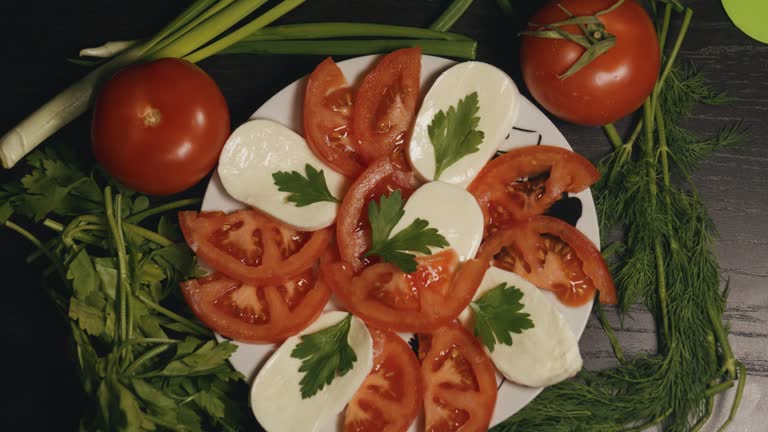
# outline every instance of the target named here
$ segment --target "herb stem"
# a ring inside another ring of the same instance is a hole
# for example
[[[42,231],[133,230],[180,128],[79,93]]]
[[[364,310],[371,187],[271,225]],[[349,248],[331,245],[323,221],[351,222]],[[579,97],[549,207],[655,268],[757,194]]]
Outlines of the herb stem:
[[[659,40],[660,52],[663,54],[665,47],[669,29],[671,19],[672,5],[667,3],[665,7],[664,15],[660,32],[659,36]]]
[[[38,250],[48,258],[55,267],[60,276],[63,281],[67,281],[65,270],[61,262],[39,239],[27,230],[9,220],[6,220],[3,225],[25,238],[31,243],[38,248]]]
[[[696,432],[700,431],[702,427],[706,424],[711,416],[713,409],[714,402],[714,398],[711,396],[706,399],[705,409],[704,413],[692,427],[690,432]]]
[[[630,149],[631,149],[643,129],[644,123],[643,119],[641,118],[636,125],[635,128],[627,141],[625,145]]]
[[[144,293],[137,293],[136,297],[146,306],[186,327],[194,334],[206,337],[210,337],[211,333],[208,329],[197,324],[165,308],[151,300]]]
[[[729,389],[734,386],[734,380],[727,380],[708,388],[705,393],[709,397],[713,396]]]
[[[447,9],[431,24],[430,29],[443,32],[448,31],[465,12],[470,5],[472,4],[473,0],[453,0]]]
[[[693,10],[689,8],[686,8],[678,35],[666,63],[662,73],[654,90],[655,95],[657,96],[664,84],[675,62],[688,30],[693,14]]]
[[[170,348],[173,345],[169,343],[166,343],[149,350],[140,356],[127,367],[124,372],[125,375],[130,375],[137,369],[142,365],[153,358],[161,354]],[[173,343],[177,343],[180,341],[173,341]]]
[[[118,269],[118,295],[119,301],[117,314],[118,318],[117,322],[118,328],[117,336],[114,341],[119,344],[127,340],[127,293],[129,281],[128,279],[127,258],[124,244],[122,234],[118,225],[112,196],[111,187],[107,186],[104,191],[105,212],[117,255]],[[122,199],[119,194],[116,201],[119,210]]]
[[[672,414],[674,408],[670,408],[662,414],[648,422],[644,424],[630,428],[621,430],[621,432],[639,432],[644,431],[654,426],[659,424]]]
[[[129,216],[125,220],[126,222],[132,224],[136,224],[149,217],[180,208],[198,205],[203,201],[198,198],[188,198],[164,204],[138,212]]]
[[[610,141],[613,146],[614,150],[619,149],[624,144],[614,124],[613,123],[609,123],[605,125],[604,124],[603,128]]]
[[[719,314],[713,310],[713,306],[707,305],[706,309],[711,322],[713,331],[722,351],[723,361],[723,370],[728,373],[729,379],[735,379],[736,377],[737,361],[734,355],[725,329],[720,320]]]
[[[718,432],[724,432],[730,424],[734,419],[738,411],[743,394],[746,383],[747,378],[746,367],[740,362],[736,361],[736,365],[738,369],[738,376],[739,382],[737,387],[736,392],[729,416],[726,420],[721,426],[718,430]]]
[[[171,246],[175,244],[173,241],[162,235],[153,231],[144,228],[140,226],[127,223],[125,223],[124,226],[125,231],[138,236],[144,239],[148,240],[161,246],[166,247]]]
[[[595,309],[599,320],[610,342],[615,355],[619,362],[623,364],[626,363],[626,359],[623,353],[623,350],[613,329],[604,312],[598,297],[598,301],[595,302]]]

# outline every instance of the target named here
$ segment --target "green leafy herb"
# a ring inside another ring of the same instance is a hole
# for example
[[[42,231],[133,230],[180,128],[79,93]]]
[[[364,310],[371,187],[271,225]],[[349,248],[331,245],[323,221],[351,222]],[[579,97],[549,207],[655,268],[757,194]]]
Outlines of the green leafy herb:
[[[477,152],[484,138],[484,132],[476,130],[480,119],[476,114],[479,110],[478,93],[474,92],[459,100],[456,107],[450,106],[447,113],[441,110],[434,117],[428,128],[428,134],[435,150],[436,169],[434,179],[439,179],[444,170],[465,156]]]
[[[288,192],[287,201],[292,202],[298,207],[303,207],[314,203],[326,201],[337,203],[340,201],[332,195],[328,188],[323,170],[318,171],[309,164],[305,164],[305,169],[306,177],[296,171],[288,172],[281,171],[272,174],[273,180],[279,191]]]
[[[475,322],[474,333],[492,353],[497,342],[506,345],[512,345],[512,333],[519,334],[526,330],[534,327],[529,314],[522,312],[523,305],[520,301],[524,294],[517,288],[503,283],[486,292],[478,301],[473,301],[470,305],[475,314]]]
[[[195,272],[195,257],[179,235],[179,228],[172,218],[146,219],[197,202],[186,200],[155,205],[149,198],[123,188],[115,195],[109,180],[83,171],[78,161],[50,147],[31,154],[26,160],[31,171],[20,180],[0,187],[0,225],[21,234],[42,251],[31,255],[30,261],[44,255],[50,260],[50,269],[44,272],[44,282],[72,332],[81,379],[87,405],[80,425],[83,430],[139,431],[148,430],[183,430],[187,431],[255,429],[247,409],[247,388],[242,377],[227,361],[236,347],[230,343],[217,343],[210,332],[190,318],[191,312],[178,294],[178,283]],[[34,221],[43,220],[41,230],[50,229],[51,237],[43,241],[19,225],[25,217]]]
[[[378,256],[383,260],[393,264],[402,270],[409,273],[414,272],[417,267],[414,254],[407,252],[411,251],[431,255],[430,247],[443,247],[448,246],[447,240],[434,228],[429,228],[426,220],[418,218],[405,228],[389,238],[393,229],[404,215],[402,195],[398,190],[387,196],[382,196],[378,204],[374,201],[370,202],[368,208],[368,216],[372,231],[372,247],[364,256]]]
[[[348,335],[350,330],[352,315],[348,314],[345,318],[335,325],[313,333],[301,336],[301,341],[291,353],[291,357],[303,360],[299,372],[305,372],[300,382],[302,398],[305,399],[313,396],[334,380],[336,376],[343,376],[352,369],[357,357],[354,351],[348,342]]]

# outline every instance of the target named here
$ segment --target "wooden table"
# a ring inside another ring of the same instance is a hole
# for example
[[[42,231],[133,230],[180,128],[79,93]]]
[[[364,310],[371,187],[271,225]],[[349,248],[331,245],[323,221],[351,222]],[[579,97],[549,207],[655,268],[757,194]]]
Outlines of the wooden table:
[[[726,317],[731,322],[733,351],[749,368],[749,384],[734,431],[766,430],[768,394],[768,178],[768,121],[768,47],[748,38],[731,24],[717,0],[694,0],[685,2],[697,12],[681,56],[693,61],[706,77],[731,97],[729,105],[698,108],[688,121],[695,130],[708,132],[741,118],[752,130],[746,146],[718,152],[703,164],[695,179],[721,232],[718,252],[724,276],[732,285]],[[189,3],[181,0],[81,1],[61,2],[7,2],[3,7],[1,31],[3,41],[0,128],[3,132],[84,73],[82,68],[65,61],[83,47],[97,46],[106,41],[132,39],[152,33]],[[79,413],[78,381],[68,353],[66,329],[39,285],[39,269],[25,265],[24,258],[32,248],[10,232],[0,230],[0,261],[4,279],[0,323],[3,339],[3,394],[7,396],[0,422],[9,424],[4,430],[73,430],[76,426]],[[237,56],[212,58],[200,64],[218,81],[229,103],[234,125],[243,122],[258,106],[279,89],[312,70],[320,57]],[[449,1],[377,0],[313,0],[291,13],[283,22],[336,21],[366,21],[423,26],[429,24]],[[479,40],[479,59],[500,66],[520,83],[516,32],[537,2],[520,1],[519,17],[503,17],[492,0],[478,0],[454,29]],[[628,352],[654,351],[655,337],[651,316],[638,308],[618,334]],[[556,122],[577,151],[596,161],[610,149],[600,129],[579,127]],[[589,368],[603,367],[616,363],[598,322],[591,319],[580,344]],[[88,118],[83,116],[55,137],[88,151]],[[0,183],[20,176],[21,170],[0,171]]]

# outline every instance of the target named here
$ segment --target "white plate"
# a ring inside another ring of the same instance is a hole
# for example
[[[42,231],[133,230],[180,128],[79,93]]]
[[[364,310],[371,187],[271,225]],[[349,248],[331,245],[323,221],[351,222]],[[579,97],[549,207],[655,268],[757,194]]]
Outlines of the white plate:
[[[547,144],[572,149],[565,138],[545,114],[529,101],[523,97],[516,125],[499,149],[505,151],[518,147],[540,144]],[[252,117],[272,120],[302,133],[302,109],[306,77],[289,85],[272,97],[255,112]],[[500,386],[496,406],[491,424],[495,425],[519,410],[532,400],[542,389],[524,387],[504,381],[498,376]],[[271,344],[251,344],[235,342],[239,348],[230,359],[234,367],[252,381],[261,366],[276,347]],[[571,195],[581,201],[582,213],[576,226],[599,247],[599,234],[596,212],[590,190]],[[201,209],[231,211],[244,207],[241,203],[228,196],[221,185],[218,176],[214,175],[207,189]],[[551,293],[547,293],[570,326],[576,336],[580,338],[591,310],[592,302],[576,308],[567,307],[558,302]],[[337,64],[351,83],[359,82],[379,56],[364,56],[343,61]],[[422,95],[439,74],[453,64],[452,60],[430,56],[422,56]],[[332,432],[338,429],[333,425],[329,425],[325,432]],[[420,430],[415,423],[410,430],[415,431]],[[332,303],[326,309],[336,309]]]

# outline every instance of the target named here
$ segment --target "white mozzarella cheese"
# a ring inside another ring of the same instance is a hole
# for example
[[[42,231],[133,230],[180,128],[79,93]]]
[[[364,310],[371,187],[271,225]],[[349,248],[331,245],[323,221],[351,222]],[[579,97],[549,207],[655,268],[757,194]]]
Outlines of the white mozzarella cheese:
[[[373,348],[371,335],[365,325],[359,318],[352,317],[348,340],[357,357],[352,369],[343,376],[336,376],[332,382],[310,398],[302,399],[300,388],[300,381],[305,373],[299,371],[301,360],[291,357],[292,350],[300,343],[300,335],[313,333],[336,324],[348,316],[346,312],[335,311],[325,313],[299,335],[288,338],[269,359],[259,372],[251,387],[250,401],[253,412],[261,425],[269,432],[310,432],[324,430],[331,424],[351,399],[371,370],[373,363]]]
[[[317,170],[322,170],[329,190],[334,197],[342,199],[345,188],[345,178],[316,157],[301,136],[288,128],[270,120],[252,120],[242,125],[233,132],[227,141],[220,156],[218,171],[223,186],[232,197],[296,228],[307,231],[312,231],[324,228],[334,223],[339,205],[328,201],[319,202],[298,208],[294,203],[287,201],[288,193],[279,191],[271,175],[279,171],[291,172],[296,171],[305,176],[305,167],[308,163]]]
[[[528,313],[534,325],[531,329],[524,330],[521,334],[512,334],[512,346],[496,343],[494,352],[486,351],[498,370],[508,379],[515,383],[531,387],[536,387],[552,385],[575,375],[582,368],[582,360],[578,346],[578,341],[561,315],[556,309],[549,298],[535,286],[516,274],[496,267],[490,267],[475,295],[475,301],[486,292],[502,283],[517,287],[524,294],[520,302],[524,305],[522,312]],[[474,326],[473,312],[468,307],[458,319],[471,330]]]
[[[444,170],[438,180],[466,187],[494,154],[515,123],[521,100],[521,96],[516,85],[508,75],[494,66],[480,62],[464,62],[452,67],[439,76],[426,95],[416,118],[411,139],[408,146],[408,157],[415,171],[425,180],[435,180],[436,164],[434,146],[429,137],[428,128],[434,117],[440,111],[447,112],[451,106],[456,107],[459,100],[476,91],[478,95],[479,115],[478,129],[484,133],[484,138],[477,152],[465,156]]]
[[[446,239],[450,247],[454,249],[460,261],[465,261],[474,257],[482,240],[484,222],[482,212],[474,197],[462,188],[450,184],[439,182],[430,182],[422,186],[411,195],[404,206],[404,215],[392,231],[390,238],[408,226],[417,218],[426,220],[430,227],[436,228]],[[437,252],[440,248],[431,248],[433,253]]]

